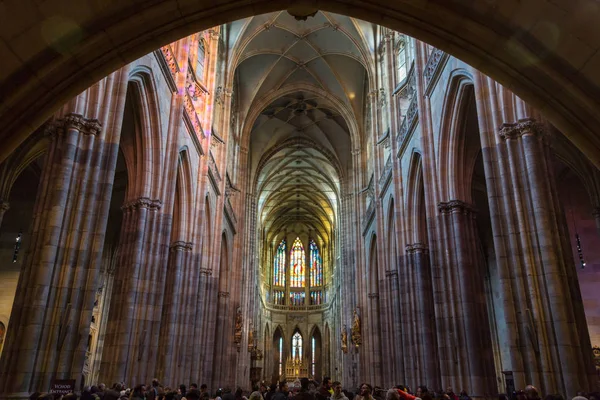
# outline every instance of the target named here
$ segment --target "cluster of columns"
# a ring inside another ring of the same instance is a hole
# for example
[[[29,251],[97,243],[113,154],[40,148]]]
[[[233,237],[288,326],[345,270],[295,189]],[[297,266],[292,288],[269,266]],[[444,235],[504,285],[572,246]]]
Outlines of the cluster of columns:
[[[547,137],[550,131],[539,114],[501,85],[472,68],[467,72],[474,92],[486,186],[493,241],[493,270],[484,254],[476,220],[479,213],[471,202],[471,186],[458,171],[478,152],[470,148],[463,158],[453,155],[456,166],[445,165],[443,152],[455,148],[448,144],[440,145],[443,135],[435,132],[432,110],[422,74],[428,53],[421,42],[417,47],[415,61],[419,140],[410,145],[419,147],[423,173],[425,221],[412,216],[414,189],[419,183],[393,159],[393,197],[398,200],[393,211],[400,226],[395,232],[388,231],[390,215],[386,215],[384,195],[376,190],[377,238],[394,233],[407,252],[401,257],[385,257],[392,249],[379,239],[374,248],[370,234],[347,229],[348,237],[360,236],[355,251],[367,267],[359,280],[350,284],[358,295],[344,298],[345,305],[362,310],[364,340],[359,352],[358,377],[346,368],[344,379],[357,384],[364,379],[374,384],[391,385],[399,378],[410,384],[424,384],[432,388],[466,389],[472,397],[488,397],[505,390],[509,377],[518,389],[530,384],[536,385],[545,393],[563,393],[570,396],[582,389],[594,389],[596,384],[589,337],[565,220],[559,200]],[[375,177],[382,173],[378,160],[370,160],[374,165]],[[386,355],[392,355],[387,369],[379,368]],[[397,144],[392,142],[392,155],[398,154]],[[348,315],[342,315],[342,321],[352,321]],[[448,172],[439,169],[447,167],[457,169]],[[490,280],[494,282],[494,293],[489,288]],[[355,356],[343,356],[349,363]],[[360,202],[355,209],[365,209]]]
[[[224,279],[229,270],[220,274],[222,236],[213,232],[222,230],[224,196],[217,195],[210,211],[208,197],[208,162],[200,153],[194,166],[182,156],[181,131],[183,124],[184,104],[189,38],[184,38],[175,49],[179,72],[173,72],[175,82],[182,90],[168,93],[172,98],[167,123],[160,126],[152,122],[152,103],[143,103],[155,93],[148,74],[141,76],[129,65],[110,75],[68,103],[47,126],[46,133],[49,142],[35,207],[29,249],[21,274],[0,369],[0,392],[11,397],[26,397],[33,391],[47,391],[53,379],[76,379],[79,387],[87,350],[91,319],[97,291],[105,281],[103,259],[105,237],[118,154],[121,150],[128,168],[128,182],[115,261],[113,285],[103,288],[108,304],[95,365],[100,367],[99,381],[110,383],[124,381],[132,385],[159,377],[169,384],[201,381],[215,384],[234,384],[236,350],[227,333],[233,330],[233,308],[239,305],[240,292],[228,297],[236,278]],[[146,108],[134,132],[122,137],[126,100],[139,91],[139,98],[130,100],[134,107]],[[204,125],[228,130],[229,122],[222,118],[213,124],[211,106],[202,119]],[[215,90],[216,56],[209,64],[211,92]],[[222,359],[227,368],[213,374],[213,359]],[[222,149],[216,168],[225,171],[227,153]],[[217,54],[219,36],[213,34],[209,50]],[[225,193],[225,180],[218,180],[216,193]],[[201,143],[202,151],[210,151],[210,136]],[[229,114],[229,102],[222,102],[223,115]]]

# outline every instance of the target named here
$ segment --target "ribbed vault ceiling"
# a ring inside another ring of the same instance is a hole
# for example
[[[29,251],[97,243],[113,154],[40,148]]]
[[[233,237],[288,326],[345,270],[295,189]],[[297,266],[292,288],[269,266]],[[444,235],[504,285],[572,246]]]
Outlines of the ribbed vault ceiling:
[[[359,134],[350,127],[362,125],[366,84],[372,51],[367,44],[373,39],[374,25],[330,13],[320,12],[304,21],[298,21],[286,12],[277,12],[237,21],[227,25],[226,34],[231,56],[236,61],[235,82],[235,99],[238,113],[250,134],[250,172],[259,201],[259,219],[271,239],[284,229],[298,233],[312,230],[327,244],[336,225],[342,175],[350,166],[352,145],[351,138]]]

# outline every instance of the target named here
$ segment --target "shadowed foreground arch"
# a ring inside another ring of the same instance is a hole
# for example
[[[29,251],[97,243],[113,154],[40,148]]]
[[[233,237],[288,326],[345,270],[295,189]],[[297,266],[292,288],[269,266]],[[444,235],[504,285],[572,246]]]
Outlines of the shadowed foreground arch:
[[[163,0],[141,9],[140,4],[130,0],[110,4],[48,0],[37,10],[26,2],[11,0],[1,4],[0,14],[12,20],[2,24],[0,54],[4,64],[0,74],[0,139],[3,143],[0,160],[4,158],[55,110],[72,97],[116,69],[161,46],[197,31],[240,18],[287,8],[292,5],[300,9],[304,5],[355,17],[395,29],[427,42],[464,60],[503,84],[540,110],[575,142],[596,164],[600,166],[600,113],[596,112],[600,104],[600,36],[597,26],[600,14],[600,4],[593,0],[521,1],[511,0],[502,1],[434,0],[426,2],[373,0],[366,2],[347,0],[305,0],[301,6],[294,0]]]

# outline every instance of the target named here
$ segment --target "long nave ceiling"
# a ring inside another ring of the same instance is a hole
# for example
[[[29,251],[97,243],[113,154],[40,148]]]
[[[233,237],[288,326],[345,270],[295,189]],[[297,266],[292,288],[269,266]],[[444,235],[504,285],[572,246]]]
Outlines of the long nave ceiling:
[[[234,101],[240,120],[249,125],[241,128],[241,132],[250,132],[249,163],[252,189],[258,196],[260,222],[273,239],[283,229],[300,233],[310,230],[317,233],[323,243],[329,243],[336,223],[343,176],[350,167],[352,149],[360,147],[359,133],[362,129],[366,93],[368,89],[368,76],[373,64],[372,49],[377,27],[372,24],[335,14],[320,12],[304,21],[299,21],[285,11],[252,17],[228,24],[225,34],[230,56],[236,65]]]

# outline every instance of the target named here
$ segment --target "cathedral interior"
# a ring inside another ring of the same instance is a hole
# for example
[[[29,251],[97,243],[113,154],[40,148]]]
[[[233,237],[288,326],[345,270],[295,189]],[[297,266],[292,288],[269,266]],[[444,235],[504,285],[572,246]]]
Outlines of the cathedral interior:
[[[491,398],[533,384],[543,392],[574,396],[577,392],[600,390],[600,57],[599,5],[591,0],[561,1],[559,20],[585,30],[570,39],[567,57],[561,51],[568,28],[553,20],[551,6],[502,5],[492,0],[469,11],[465,1],[453,1],[457,8],[419,10],[403,0],[375,11],[345,2],[240,2],[239,6],[178,5],[178,12],[151,6],[135,20],[125,9],[112,30],[100,28],[110,8],[65,10],[34,23],[36,13],[8,0],[0,10],[43,33],[37,47],[17,52],[2,35],[0,54],[8,53],[0,84],[0,141],[0,368],[0,398],[27,398],[32,391],[47,392],[54,380],[74,380],[77,388],[102,382],[149,383],[154,377],[174,387],[180,383],[205,382],[213,393],[218,388],[329,377],[352,389],[364,382],[388,388],[400,383],[467,390],[472,398]],[[531,15],[544,16],[540,43],[516,34],[497,51],[484,45],[506,14],[516,19],[515,31],[530,23]],[[424,20],[447,18],[432,30],[415,21],[422,11]],[[554,29],[562,33],[545,54],[540,49]],[[6,21],[4,34],[17,39],[18,24]],[[154,24],[175,14],[187,16],[186,22]],[[589,38],[586,63],[575,38]],[[467,18],[478,18],[491,27],[474,29]],[[48,66],[30,77],[29,61]],[[77,25],[76,13],[84,13],[89,23]],[[112,37],[92,36],[93,26]],[[441,30],[445,23],[453,26],[454,34]]]

